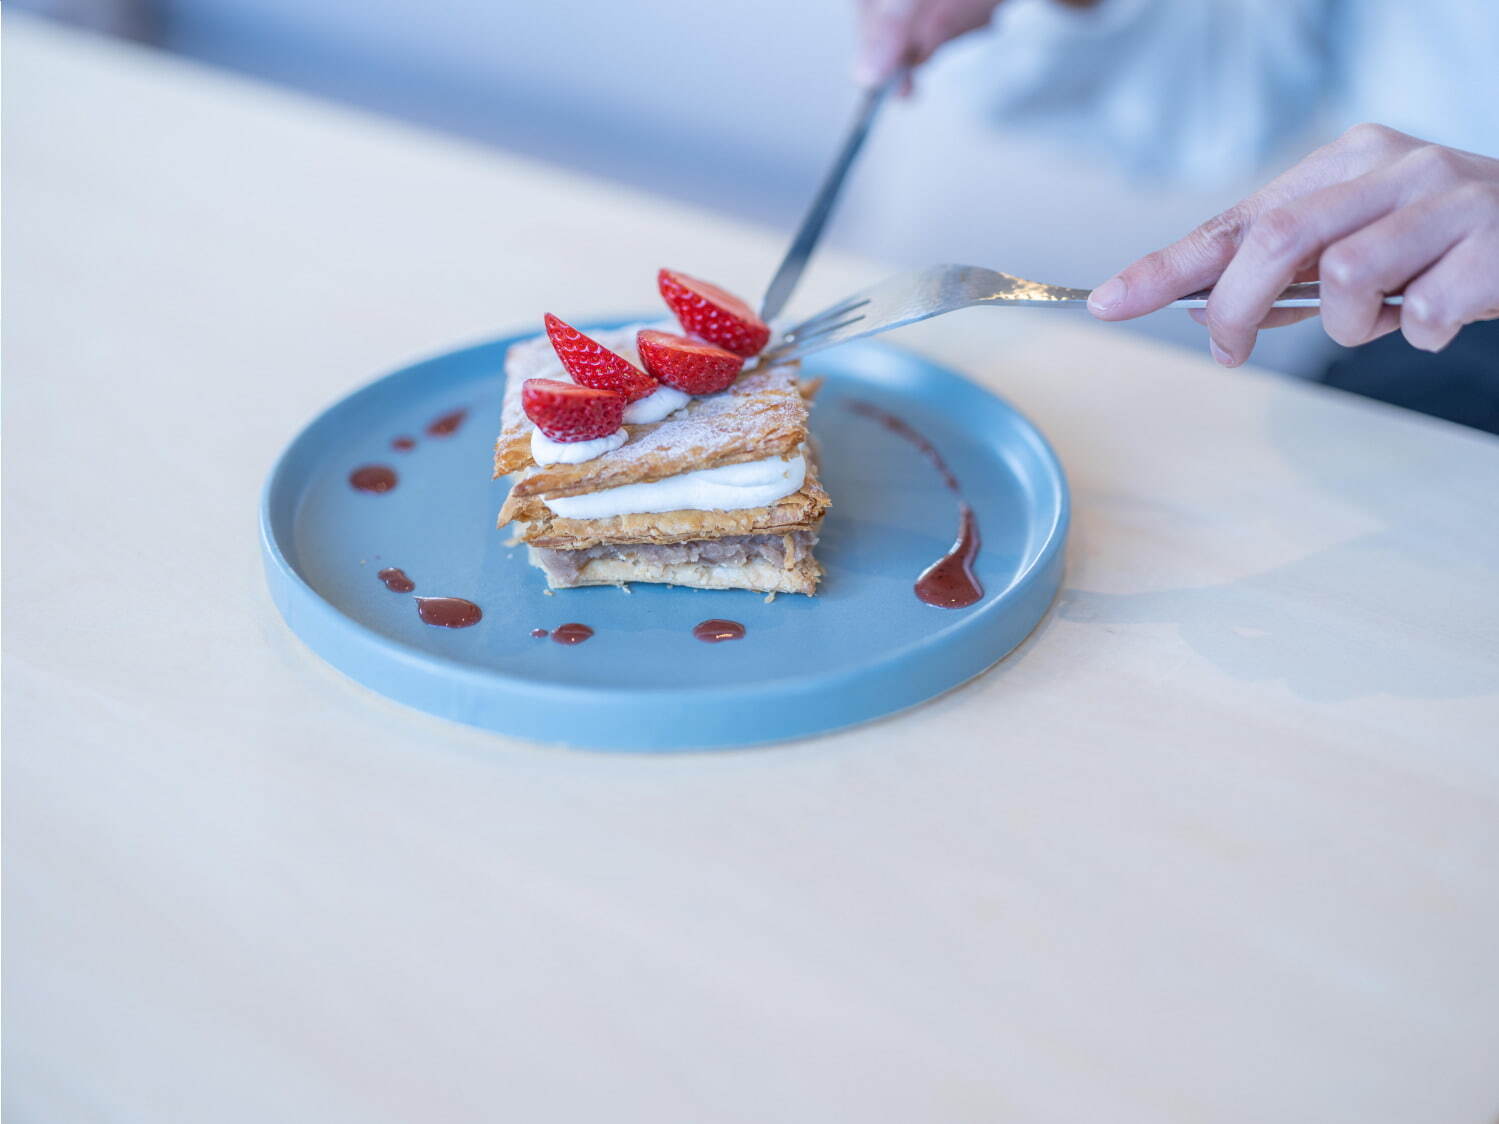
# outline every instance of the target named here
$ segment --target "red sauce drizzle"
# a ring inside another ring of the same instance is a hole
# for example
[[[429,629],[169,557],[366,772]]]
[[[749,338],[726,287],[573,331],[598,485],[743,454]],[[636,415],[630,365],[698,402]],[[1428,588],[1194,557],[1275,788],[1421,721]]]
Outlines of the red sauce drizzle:
[[[875,421],[888,430],[904,438],[922,452],[938,471],[948,489],[956,494],[961,492],[958,481],[940,453],[925,437],[913,428],[903,419],[866,402],[855,400],[847,403],[847,407],[853,412]]]
[[[594,630],[586,625],[578,623],[565,623],[552,632],[551,637],[554,641],[562,644],[571,645],[582,643],[594,635]]]
[[[539,628],[535,628],[530,631],[530,636],[537,639],[546,638],[549,634],[548,629]]]
[[[420,618],[429,625],[448,628],[462,628],[474,625],[482,619],[482,609],[473,602],[458,597],[417,597],[416,601]]]
[[[915,595],[925,603],[944,608],[961,608],[974,604],[983,597],[983,588],[972,568],[982,544],[977,519],[970,506],[959,498],[959,533],[950,551],[920,574],[914,586]],[[866,402],[856,400],[846,403],[850,410],[874,421],[913,444],[936,468],[947,488],[961,497],[961,490],[955,475],[934,445],[902,419]]]
[[[349,483],[357,490],[376,494],[388,492],[397,485],[398,478],[394,470],[384,465],[366,465],[356,469],[349,475]]]
[[[377,576],[384,584],[388,590],[399,593],[409,593],[415,589],[415,584],[401,568],[387,568],[379,571]]]
[[[417,441],[412,437],[403,435],[393,438],[391,442],[392,448],[398,451],[408,451],[415,447]]]
[[[967,502],[960,506],[960,529],[958,537],[948,554],[927,568],[918,578],[915,584],[916,595],[922,601],[942,608],[960,608],[973,604],[983,597],[983,589],[972,568],[981,544],[977,522]]]
[[[466,418],[468,412],[467,408],[460,408],[442,415],[428,424],[425,432],[430,436],[439,437],[449,436],[456,432]]]
[[[710,619],[701,622],[694,627],[693,634],[698,640],[710,643],[741,639],[746,635],[745,625],[736,621],[720,619]]]

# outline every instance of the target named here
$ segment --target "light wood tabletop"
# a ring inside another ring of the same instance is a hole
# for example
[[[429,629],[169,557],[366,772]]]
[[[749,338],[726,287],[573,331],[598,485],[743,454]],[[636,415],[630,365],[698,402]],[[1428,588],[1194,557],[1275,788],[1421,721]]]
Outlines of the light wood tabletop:
[[[351,683],[309,654],[278,618],[264,587],[255,532],[258,491],[280,448],[319,408],[402,362],[532,325],[549,308],[587,319],[650,307],[654,269],[666,263],[754,293],[774,266],[787,236],[130,48],[11,17],[5,21],[4,408],[6,1100],[17,1122],[937,1121],[1494,1122],[1499,1107],[1499,440],[1257,371],[1230,371],[1071,314],[974,310],[900,333],[901,341],[998,390],[1038,424],[1064,460],[1076,504],[1063,595],[1035,634],[999,667],[928,705],[860,729],[769,749],[661,756],[601,755],[514,742],[401,708]],[[817,260],[795,307],[812,309],[888,271],[830,251]]]

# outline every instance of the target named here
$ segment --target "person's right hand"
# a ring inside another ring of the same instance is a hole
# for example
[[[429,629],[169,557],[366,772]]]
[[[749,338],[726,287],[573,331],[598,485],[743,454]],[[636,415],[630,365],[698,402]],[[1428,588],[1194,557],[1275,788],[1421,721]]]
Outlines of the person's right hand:
[[[1319,149],[1254,194],[1171,245],[1142,258],[1093,291],[1088,307],[1100,320],[1126,320],[1154,311],[1191,292],[1212,285],[1206,309],[1191,314],[1210,331],[1212,355],[1224,366],[1238,366],[1250,356],[1258,331],[1320,314],[1325,330],[1337,343],[1352,347],[1399,329],[1415,348],[1442,350],[1466,323],[1499,318],[1499,160],[1433,144],[1380,125],[1364,124]],[[1271,302],[1293,279],[1321,281],[1321,309],[1271,309]],[[1402,306],[1382,304],[1390,293],[1404,293]]]
[[[867,87],[877,87],[903,69],[909,70],[925,62],[942,45],[964,34],[988,25],[1000,0],[858,0],[859,48],[854,74],[856,82]],[[909,92],[911,81],[906,78],[901,92]]]

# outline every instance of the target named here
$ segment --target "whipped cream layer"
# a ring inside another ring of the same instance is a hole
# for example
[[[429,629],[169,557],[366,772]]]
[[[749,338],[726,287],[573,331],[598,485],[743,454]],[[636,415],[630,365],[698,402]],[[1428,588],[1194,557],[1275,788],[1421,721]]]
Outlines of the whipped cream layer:
[[[800,490],[805,480],[807,467],[804,448],[789,460],[774,456],[760,460],[696,470],[654,481],[626,485],[574,496],[544,498],[547,506],[557,515],[571,519],[603,519],[625,514],[666,512],[683,510],[726,511],[768,506]]]
[[[551,439],[538,428],[533,430],[530,445],[533,460],[539,465],[584,463],[619,448],[628,441],[628,433],[622,428],[604,437],[576,442],[559,442]]]
[[[664,384],[658,384],[658,388],[650,394],[627,405],[623,414],[623,423],[627,425],[648,424],[663,420],[690,402],[691,396],[682,391]]]

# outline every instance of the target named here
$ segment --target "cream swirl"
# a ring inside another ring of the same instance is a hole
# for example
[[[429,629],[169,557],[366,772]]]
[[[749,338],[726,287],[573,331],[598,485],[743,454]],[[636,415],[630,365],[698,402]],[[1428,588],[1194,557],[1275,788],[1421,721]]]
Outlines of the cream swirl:
[[[530,445],[532,457],[537,465],[576,464],[587,462],[614,450],[625,444],[628,439],[627,433],[623,427],[604,437],[576,442],[559,442],[548,437],[538,428],[533,430]]]
[[[681,408],[691,401],[691,396],[675,388],[660,383],[657,389],[650,394],[627,405],[622,416],[625,425],[648,424],[662,420]]]

